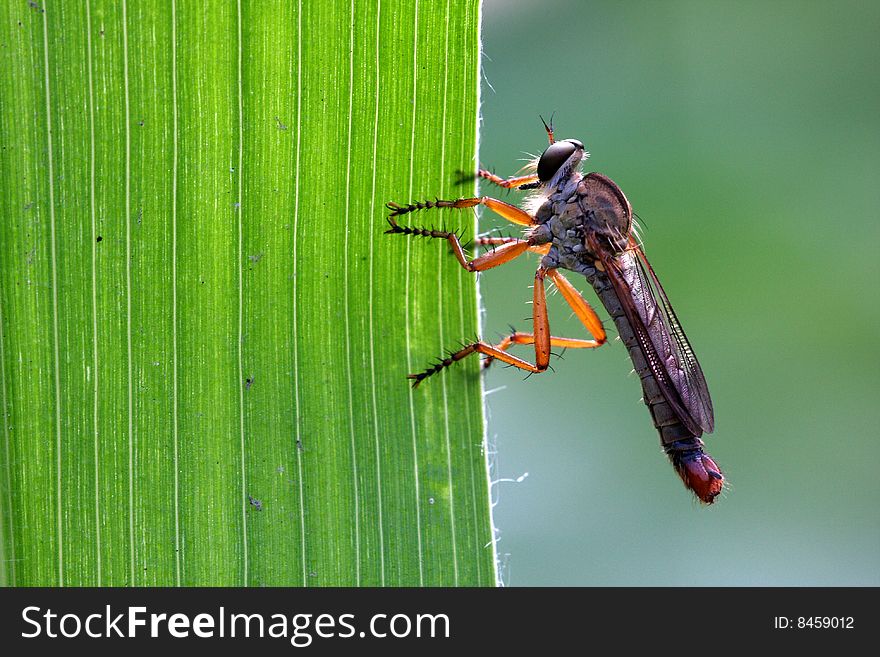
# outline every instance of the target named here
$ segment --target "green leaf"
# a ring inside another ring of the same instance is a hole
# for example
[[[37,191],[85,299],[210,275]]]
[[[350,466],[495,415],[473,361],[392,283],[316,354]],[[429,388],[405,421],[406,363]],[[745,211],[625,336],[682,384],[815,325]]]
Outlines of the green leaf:
[[[478,331],[475,278],[461,270],[445,245],[385,234],[384,202],[466,195],[474,188],[455,184],[457,172],[475,169],[480,3],[443,1],[141,2],[40,0],[1,3],[0,12],[0,402],[2,406],[2,577],[11,585],[494,585],[495,575],[478,363],[471,358],[413,391],[404,376]],[[471,213],[423,216],[474,235]]]

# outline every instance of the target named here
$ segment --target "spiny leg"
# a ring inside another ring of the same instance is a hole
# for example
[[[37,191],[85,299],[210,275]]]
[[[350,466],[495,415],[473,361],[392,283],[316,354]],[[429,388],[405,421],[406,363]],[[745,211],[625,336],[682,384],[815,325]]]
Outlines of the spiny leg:
[[[527,212],[515,206],[490,197],[472,197],[458,199],[454,201],[441,200],[429,201],[401,206],[392,202],[385,204],[392,212],[387,218],[391,228],[385,233],[414,235],[445,239],[449,242],[457,259],[463,267],[469,271],[481,271],[507,262],[517,257],[537,244],[533,241],[524,239],[506,242],[496,250],[469,261],[465,255],[458,235],[449,231],[439,231],[431,229],[405,227],[398,225],[394,218],[418,210],[437,208],[448,208],[463,209],[482,204],[512,222],[530,226],[535,224],[534,218]]]
[[[598,317],[583,297],[565,277],[556,269],[539,268],[536,274],[533,295],[533,333],[514,332],[495,345],[480,341],[469,344],[448,356],[423,372],[407,377],[414,380],[413,387],[417,386],[421,381],[473,353],[480,353],[487,356],[484,368],[496,359],[532,373],[543,372],[549,364],[550,349],[554,347],[575,348],[598,348],[606,342],[606,334]],[[592,340],[550,336],[544,282],[545,276],[550,276],[567,302],[593,338]],[[506,352],[513,344],[535,344],[535,365]],[[517,238],[486,238],[492,240],[505,240]]]
[[[471,272],[483,271],[510,261],[525,253],[533,247],[529,240],[513,238],[512,242],[507,242],[498,248],[469,261],[465,254],[458,235],[449,231],[440,231],[432,229],[405,227],[398,225],[394,220],[394,214],[387,218],[391,228],[384,233],[389,234],[400,234],[427,237],[447,240],[450,244],[456,257],[463,268]]]
[[[582,348],[596,348],[602,345],[604,342],[592,340],[551,336],[550,341],[550,346],[575,349]],[[534,334],[522,332],[514,331],[494,347],[497,349],[506,352],[512,345],[517,344],[527,345],[535,343]],[[495,359],[489,355],[483,362],[483,367],[488,368]]]
[[[535,220],[529,213],[514,205],[486,196],[481,197],[470,197],[453,200],[439,200],[412,203],[402,206],[392,202],[386,203],[386,207],[391,211],[390,217],[395,217],[420,210],[439,208],[451,208],[458,209],[471,208],[479,205],[483,205],[507,220],[520,225],[531,226],[535,224]]]
[[[593,340],[556,337],[551,337],[551,347],[579,348],[596,348],[602,346],[607,340],[606,334],[599,318],[589,304],[579,292],[558,269],[549,269],[545,272],[553,281],[565,300],[593,338]],[[505,351],[514,344],[532,344],[535,338],[531,333],[514,332],[503,340],[495,347]],[[486,368],[491,364],[493,359],[489,357],[482,363]]]
[[[537,373],[543,371],[524,360],[507,353],[507,349],[513,344],[535,344],[535,338],[533,333],[513,332],[496,345],[490,345],[482,341],[469,344],[457,351],[450,354],[422,373],[410,375],[406,378],[414,380],[413,387],[417,387],[422,380],[434,374],[473,353],[480,353],[487,356],[483,363],[483,368],[487,368],[495,359],[501,360],[518,368]],[[549,346],[567,348],[595,348],[601,346],[604,342],[580,339],[551,336]]]
[[[542,266],[536,271],[533,292],[533,325],[532,342],[535,347],[535,364],[510,354],[497,346],[491,345],[483,341],[474,342],[451,354],[423,372],[407,375],[413,381],[413,387],[417,387],[423,380],[473,353],[479,353],[532,373],[544,372],[549,364],[551,341],[546,305],[546,296],[544,282],[546,271]]]
[[[500,247],[468,262],[464,253],[459,236],[451,231],[401,226],[395,221],[395,217],[412,210],[406,210],[402,213],[395,210],[387,219],[391,227],[385,234],[402,234],[442,239],[446,239],[450,244],[456,257],[462,266],[469,271],[482,271],[505,263],[517,257],[526,251],[530,251],[545,256],[552,245],[539,238],[532,238],[526,239],[511,237],[482,237],[475,240],[476,245],[495,245]],[[389,203],[390,208],[403,209],[395,204]],[[513,206],[507,206],[514,210],[521,211]],[[448,207],[432,205],[429,207]],[[440,200],[436,203],[445,203]]]

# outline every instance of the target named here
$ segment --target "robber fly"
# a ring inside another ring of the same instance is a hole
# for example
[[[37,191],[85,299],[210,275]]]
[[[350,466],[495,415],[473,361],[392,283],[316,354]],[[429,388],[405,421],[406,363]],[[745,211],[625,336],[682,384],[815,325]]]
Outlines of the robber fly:
[[[478,340],[448,355],[423,372],[409,375],[414,385],[473,353],[486,355],[486,365],[495,359],[532,373],[544,372],[548,367],[552,347],[597,348],[606,342],[606,334],[596,313],[560,270],[564,269],[585,275],[613,320],[641,380],[644,402],[649,408],[663,448],[684,483],[703,502],[710,505],[723,488],[725,478],[714,460],[703,449],[702,434],[714,431],[713,408],[704,375],[669,300],[641,248],[635,232],[632,207],[619,187],[602,173],[581,173],[580,164],[589,156],[579,139],[554,140],[553,128],[544,122],[550,145],[532,164],[532,174],[504,179],[481,169],[476,176],[506,189],[534,190],[524,209],[487,196],[431,201],[402,205],[388,202],[390,233],[446,239],[461,265],[470,272],[483,271],[510,261],[528,251],[542,255],[533,286],[533,333],[513,332],[495,345]],[[523,238],[499,237],[478,239],[478,243],[495,249],[468,261],[457,235],[452,232],[401,226],[396,218],[415,211],[439,208],[471,208],[481,204],[510,221],[527,227]],[[593,338],[580,339],[551,336],[545,298],[545,281],[549,277]],[[514,344],[533,344],[536,356],[534,364],[507,352]]]

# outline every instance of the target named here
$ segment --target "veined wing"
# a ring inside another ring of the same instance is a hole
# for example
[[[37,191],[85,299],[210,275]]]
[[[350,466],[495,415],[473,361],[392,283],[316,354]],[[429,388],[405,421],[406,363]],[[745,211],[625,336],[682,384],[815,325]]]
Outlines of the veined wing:
[[[714,430],[714,413],[708,388],[700,366],[665,292],[640,248],[632,241],[628,250],[617,257],[603,256],[602,261],[645,357],[647,363],[667,401],[683,422],[696,435]]]

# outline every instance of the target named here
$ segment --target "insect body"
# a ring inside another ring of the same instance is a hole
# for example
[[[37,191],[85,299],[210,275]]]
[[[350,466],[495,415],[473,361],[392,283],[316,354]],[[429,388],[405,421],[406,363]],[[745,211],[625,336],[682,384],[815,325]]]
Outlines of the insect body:
[[[486,365],[496,359],[530,372],[543,372],[548,368],[551,347],[594,348],[606,343],[606,335],[599,317],[559,269],[574,271],[586,277],[611,316],[641,380],[643,395],[664,449],[684,483],[704,503],[711,504],[723,488],[724,478],[715,461],[703,450],[701,435],[714,429],[713,408],[703,373],[664,291],[634,236],[632,207],[620,188],[602,173],[580,173],[580,163],[588,156],[581,141],[570,139],[555,141],[552,128],[545,124],[550,144],[535,164],[534,174],[504,180],[482,169],[478,176],[503,187],[536,190],[527,205],[529,211],[486,196],[400,205],[388,203],[390,228],[386,233],[424,236],[448,240],[460,264],[469,271],[482,271],[507,262],[529,251],[542,255],[533,290],[533,332],[514,332],[495,345],[480,341],[466,345],[423,372],[410,375],[414,385],[473,353],[486,355]],[[401,226],[396,218],[414,211],[438,208],[467,208],[483,205],[511,221],[528,227],[523,238],[482,238],[477,243],[496,246],[494,250],[468,261],[456,233]],[[550,278],[593,338],[587,339],[557,337],[550,334],[544,279]],[[507,352],[513,344],[534,344],[534,364]]]

